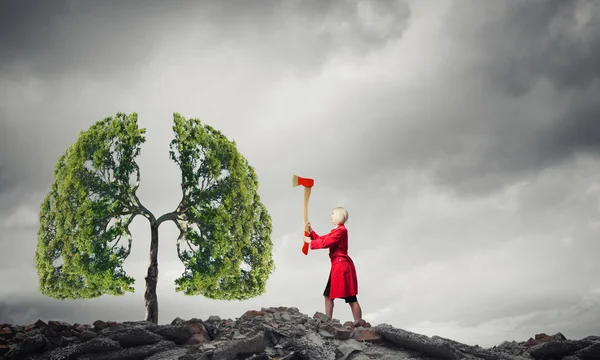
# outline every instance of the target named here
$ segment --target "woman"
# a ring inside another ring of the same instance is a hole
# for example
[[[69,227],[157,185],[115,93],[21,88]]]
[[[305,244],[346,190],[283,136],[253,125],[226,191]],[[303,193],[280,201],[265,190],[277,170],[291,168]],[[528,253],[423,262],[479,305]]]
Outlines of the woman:
[[[337,298],[343,298],[350,306],[354,318],[354,322],[357,323],[362,319],[362,310],[357,300],[358,286],[356,271],[352,260],[348,255],[348,234],[345,224],[348,218],[348,212],[342,207],[333,208],[331,215],[331,223],[336,226],[329,234],[320,237],[311,227],[309,221],[308,226],[310,237],[305,237],[304,240],[313,250],[328,248],[331,262],[331,268],[329,278],[325,290],[323,294],[325,302],[325,312],[328,317],[332,319],[334,303],[333,300]]]

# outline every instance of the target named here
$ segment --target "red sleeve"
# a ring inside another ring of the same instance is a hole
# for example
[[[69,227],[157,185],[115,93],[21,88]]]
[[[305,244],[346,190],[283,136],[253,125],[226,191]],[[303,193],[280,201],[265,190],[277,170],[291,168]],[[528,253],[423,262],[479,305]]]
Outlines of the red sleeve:
[[[310,244],[310,248],[314,250],[317,249],[329,248],[332,246],[337,244],[342,238],[342,231],[339,229],[334,229],[328,234],[323,236],[319,236],[313,231],[311,235],[312,240]],[[313,238],[313,233],[315,237]]]
[[[310,234],[309,233],[309,237],[312,239],[310,240],[314,240],[320,237],[313,229]]]

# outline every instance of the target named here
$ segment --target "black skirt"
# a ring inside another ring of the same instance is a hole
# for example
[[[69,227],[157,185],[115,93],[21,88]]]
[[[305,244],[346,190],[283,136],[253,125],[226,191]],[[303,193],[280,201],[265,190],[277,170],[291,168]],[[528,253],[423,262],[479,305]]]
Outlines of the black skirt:
[[[323,293],[323,296],[328,297],[329,297],[330,293],[331,281],[331,274],[330,272],[327,284]],[[352,296],[343,298],[344,299],[346,303],[350,303],[357,302],[357,298],[356,295]]]

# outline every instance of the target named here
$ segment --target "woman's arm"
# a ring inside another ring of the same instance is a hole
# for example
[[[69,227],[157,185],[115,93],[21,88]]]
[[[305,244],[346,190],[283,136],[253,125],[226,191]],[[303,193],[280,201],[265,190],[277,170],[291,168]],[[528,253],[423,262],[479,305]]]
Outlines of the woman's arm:
[[[310,239],[312,240],[319,237],[319,235],[313,230],[311,225],[310,222],[307,222],[308,228],[308,233],[309,231],[308,237],[312,238]]]
[[[318,249],[329,248],[332,246],[337,244],[342,238],[343,234],[343,230],[339,229],[334,229],[329,234],[322,236],[318,236],[313,230],[311,233],[311,237],[312,241],[310,243],[310,248],[314,250],[314,249]]]

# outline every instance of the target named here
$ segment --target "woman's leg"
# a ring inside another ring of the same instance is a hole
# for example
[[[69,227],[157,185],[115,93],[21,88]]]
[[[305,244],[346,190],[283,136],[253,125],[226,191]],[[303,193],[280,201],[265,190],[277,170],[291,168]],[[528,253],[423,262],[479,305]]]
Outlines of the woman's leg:
[[[358,320],[362,319],[362,310],[358,301],[354,302],[349,303],[354,319],[354,321],[358,321]]]
[[[323,293],[325,304],[325,314],[331,319],[332,319],[333,309],[334,304],[333,303],[333,299],[329,298],[331,283],[331,273],[330,275],[327,284]]]
[[[329,299],[329,297],[328,296],[324,296],[325,304],[325,313],[330,319],[334,318],[332,317],[333,313],[334,303],[333,299]]]
[[[353,296],[345,298],[346,304],[347,302],[350,306],[354,319],[355,322],[361,319],[362,319],[362,310],[359,303],[358,304],[357,298],[356,296]]]

